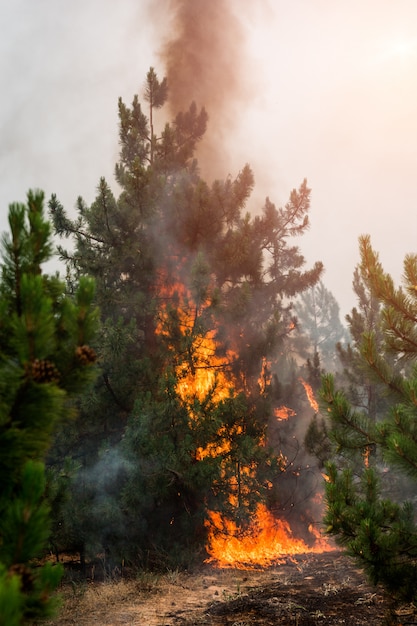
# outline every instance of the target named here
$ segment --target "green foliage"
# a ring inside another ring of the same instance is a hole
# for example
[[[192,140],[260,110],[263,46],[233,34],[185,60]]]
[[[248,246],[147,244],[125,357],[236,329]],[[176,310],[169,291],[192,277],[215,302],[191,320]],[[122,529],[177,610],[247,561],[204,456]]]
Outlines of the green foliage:
[[[355,480],[349,468],[339,473],[333,463],[327,466],[329,482],[326,489],[327,511],[324,521],[328,533],[335,535],[336,539],[363,568],[373,584],[381,583],[387,590],[403,600],[412,600],[415,596],[415,577],[417,573],[417,537],[413,507],[409,501],[399,504],[381,496],[377,474],[373,468],[366,468],[360,478]]]
[[[19,498],[12,501],[3,511],[2,530],[2,538],[3,542],[0,548],[0,558],[2,563],[9,567],[17,560],[18,564],[28,562],[40,554],[49,533],[48,522],[48,509],[46,503],[42,502],[45,486],[44,467],[29,460],[23,467],[20,481]]]
[[[333,295],[325,287],[323,281],[319,282],[308,290],[300,294],[295,303],[294,308],[298,324],[298,329],[300,336],[297,342],[297,346],[301,353],[302,347],[299,343],[304,340],[304,353],[308,359],[313,360],[316,355],[320,358],[321,365],[326,371],[334,372],[338,369],[336,347],[337,342],[343,345],[347,342],[347,333],[340,320],[339,306]]]
[[[8,626],[45,618],[53,612],[56,602],[52,594],[62,575],[61,568],[48,565],[38,566],[35,559],[41,557],[50,533],[50,510],[45,498],[46,486],[44,460],[57,425],[69,412],[68,398],[71,393],[79,392],[94,378],[95,351],[89,346],[98,320],[98,313],[91,305],[94,295],[94,285],[90,279],[82,278],[73,300],[65,296],[64,285],[56,278],[42,275],[41,264],[49,259],[52,250],[50,225],[43,216],[43,192],[29,192],[27,205],[15,204],[10,207],[9,221],[11,233],[2,237],[2,256],[0,294],[0,382],[0,623]]]
[[[416,599],[415,584],[416,569],[417,529],[415,519],[415,481],[417,477],[417,448],[416,411],[417,369],[415,363],[417,352],[414,338],[417,309],[414,280],[417,276],[417,257],[408,256],[404,262],[405,270],[404,287],[396,288],[390,276],[384,272],[376,254],[371,247],[369,237],[360,237],[361,262],[360,274],[366,287],[362,292],[363,314],[352,317],[352,334],[357,350],[355,357],[357,368],[378,390],[385,401],[354,409],[349,391],[336,390],[333,378],[329,376],[324,377],[321,393],[322,400],[327,407],[330,423],[328,430],[329,438],[333,445],[333,459],[327,466],[328,480],[326,487],[327,512],[324,520],[328,531],[361,565],[373,583],[380,583],[397,598],[410,601]]]
[[[147,74],[147,77],[144,96],[146,101],[149,102],[150,110],[161,108],[167,100],[168,90],[167,79],[165,78],[161,81],[159,81],[153,68],[151,68]]]
[[[0,622],[1,626],[21,626],[23,615],[22,596],[20,588],[21,586],[21,578],[17,575],[10,575],[10,574],[4,565],[0,564]]]
[[[305,435],[304,442],[306,448],[310,454],[315,456],[319,461],[320,467],[324,467],[325,463],[330,459],[332,452],[332,447],[329,439],[328,430],[326,422],[323,418],[320,419],[317,414],[316,414],[309,424]]]

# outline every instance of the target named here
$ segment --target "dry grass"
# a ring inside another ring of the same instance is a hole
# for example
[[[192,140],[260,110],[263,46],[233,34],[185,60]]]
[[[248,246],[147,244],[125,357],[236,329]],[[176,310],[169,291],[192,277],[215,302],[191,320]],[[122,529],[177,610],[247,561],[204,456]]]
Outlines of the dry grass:
[[[342,554],[329,553],[321,555],[300,555],[279,564],[275,567],[259,571],[217,570],[205,565],[198,573],[192,574],[175,571],[160,575],[144,572],[131,579],[125,579],[101,582],[66,582],[62,589],[63,606],[59,617],[48,626],[115,626],[119,625],[152,626],[220,626],[224,624],[239,626],[256,625],[273,626],[296,624],[300,626],[308,625],[329,626],[342,624],[352,626],[376,626],[417,622],[415,607],[398,607],[394,612],[380,590],[369,586],[360,571]]]
[[[62,586],[61,593],[63,604],[58,619],[48,622],[48,626],[85,626],[97,624],[104,626],[123,624],[127,625],[170,626],[180,614],[186,615],[216,600],[226,600],[238,595],[246,577],[244,572],[236,572],[208,569],[203,572],[195,575],[175,571],[162,575],[157,575],[147,572],[139,573],[134,580],[124,579],[117,581],[93,582],[67,582]]]

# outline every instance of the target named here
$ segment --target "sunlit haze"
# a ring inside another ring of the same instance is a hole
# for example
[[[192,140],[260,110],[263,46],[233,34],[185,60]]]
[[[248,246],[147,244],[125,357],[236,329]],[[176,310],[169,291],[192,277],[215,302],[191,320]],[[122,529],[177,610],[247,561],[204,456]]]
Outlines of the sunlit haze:
[[[206,58],[215,83],[217,61],[228,83],[212,84],[213,109],[204,101],[209,114],[208,134],[214,141],[202,162],[208,176],[234,176],[248,162],[254,170],[256,187],[248,209],[257,213],[267,195],[278,205],[286,204],[290,191],[306,178],[312,190],[309,234],[296,241],[310,266],[318,259],[325,264],[324,282],[340,304],[342,318],[356,304],[351,286],[354,267],[358,260],[358,236],[368,232],[384,266],[399,281],[405,254],[417,251],[417,188],[415,182],[417,159],[417,6],[416,0],[359,0],[335,2],[320,0],[266,1],[230,0],[230,13],[216,31],[218,49],[225,51],[222,60]],[[79,195],[91,203],[100,177],[104,175],[116,191],[113,172],[118,153],[117,100],[120,95],[129,104],[136,92],[141,96],[145,74],[152,64],[161,78],[166,73],[167,45],[175,35],[175,8],[185,3],[172,0],[144,1],[64,0],[4,0],[0,6],[0,35],[2,100],[0,106],[1,140],[0,230],[6,230],[8,203],[24,200],[30,187],[44,188],[47,197],[53,192],[70,211]],[[203,76],[193,76],[196,86]]]

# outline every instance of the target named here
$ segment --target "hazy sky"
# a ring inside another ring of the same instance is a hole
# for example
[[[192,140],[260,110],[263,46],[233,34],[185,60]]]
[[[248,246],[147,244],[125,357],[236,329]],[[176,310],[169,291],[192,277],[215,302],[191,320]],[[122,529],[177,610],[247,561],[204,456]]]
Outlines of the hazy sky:
[[[417,0],[409,0],[230,0],[245,28],[246,40],[240,73],[245,76],[246,88],[236,108],[235,122],[224,136],[228,167],[222,174],[235,176],[247,161],[253,166],[257,187],[249,209],[258,211],[266,195],[279,206],[287,201],[290,191],[306,178],[312,190],[311,225],[309,233],[297,241],[309,264],[322,259],[326,269],[324,281],[339,302],[343,317],[355,303],[351,287],[354,266],[358,261],[358,235],[368,232],[385,268],[399,281],[405,253],[417,252]],[[136,92],[141,95],[145,74],[152,64],[161,77],[165,71],[159,55],[163,37],[170,37],[172,0],[71,0],[0,0],[1,147],[0,152],[0,230],[5,230],[9,202],[24,201],[28,188],[41,187],[48,196],[54,192],[70,211],[81,194],[88,203],[93,200],[100,175],[104,175],[113,186],[113,171],[118,152],[117,101],[119,96],[129,103]]]

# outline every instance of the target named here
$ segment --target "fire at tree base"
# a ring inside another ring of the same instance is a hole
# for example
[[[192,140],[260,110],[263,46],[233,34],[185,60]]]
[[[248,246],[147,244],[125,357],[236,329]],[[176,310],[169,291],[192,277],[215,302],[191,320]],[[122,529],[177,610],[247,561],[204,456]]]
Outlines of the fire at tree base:
[[[210,512],[207,524],[209,531],[209,538],[207,550],[210,556],[206,561],[219,568],[252,569],[270,567],[295,554],[312,553],[321,553],[336,550],[330,541],[324,538],[317,529],[310,525],[309,529],[313,542],[310,546],[302,539],[295,538],[287,521],[275,518],[271,512],[261,503],[257,508],[255,520],[246,530],[242,531],[234,521],[223,518],[219,512]]]

